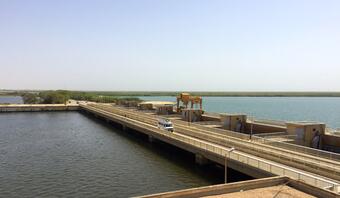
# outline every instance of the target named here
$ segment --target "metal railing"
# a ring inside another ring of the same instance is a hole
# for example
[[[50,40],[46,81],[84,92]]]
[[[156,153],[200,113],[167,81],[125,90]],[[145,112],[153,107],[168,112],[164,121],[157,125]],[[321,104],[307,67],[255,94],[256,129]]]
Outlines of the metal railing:
[[[307,183],[321,188],[326,188],[334,191],[338,193],[340,187],[338,183],[328,181],[319,177],[309,174],[284,166],[264,160],[248,155],[235,151],[230,153],[230,159],[243,163],[256,168],[264,170],[271,173],[275,175],[287,176],[298,180],[302,180]],[[204,150],[207,150],[223,157],[227,157],[228,150],[227,148],[223,148],[209,144],[204,142],[191,139],[189,140],[184,137],[179,137],[180,140],[188,144],[190,144],[200,148]]]
[[[340,154],[332,152],[316,149],[308,147],[290,143],[262,137],[258,137],[254,138],[257,142],[265,144],[274,146],[280,148],[286,149],[297,152],[305,154],[310,155],[317,157],[320,157],[326,159],[340,162]]]
[[[252,137],[252,141],[254,141],[260,143],[274,145],[277,147],[309,155],[312,155],[316,157],[321,157],[326,159],[333,160],[340,162],[340,154],[332,152],[316,149],[299,145],[273,140],[267,139],[263,137],[253,136]],[[193,126],[197,128],[207,130],[226,135],[245,140],[249,140],[250,139],[250,135],[237,132],[235,132],[223,129],[213,128],[208,128],[199,124],[191,123],[191,126]],[[185,121],[180,121],[183,122]]]

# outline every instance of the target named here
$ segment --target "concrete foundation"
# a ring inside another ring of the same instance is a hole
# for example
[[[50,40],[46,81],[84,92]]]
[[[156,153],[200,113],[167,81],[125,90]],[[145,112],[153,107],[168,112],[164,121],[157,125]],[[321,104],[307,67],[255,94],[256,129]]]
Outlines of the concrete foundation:
[[[201,121],[202,120],[202,116],[203,112],[202,110],[192,109],[183,109],[182,112],[182,118],[184,121],[193,122]]]

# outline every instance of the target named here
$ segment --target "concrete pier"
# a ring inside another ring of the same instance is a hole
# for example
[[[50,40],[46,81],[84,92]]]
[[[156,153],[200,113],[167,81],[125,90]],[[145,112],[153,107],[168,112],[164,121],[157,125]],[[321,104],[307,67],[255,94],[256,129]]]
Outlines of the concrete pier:
[[[196,154],[195,155],[195,162],[200,165],[205,165],[209,164],[210,161],[202,155],[198,153]]]
[[[152,143],[156,140],[155,139],[152,135],[148,135],[148,139],[150,143]]]

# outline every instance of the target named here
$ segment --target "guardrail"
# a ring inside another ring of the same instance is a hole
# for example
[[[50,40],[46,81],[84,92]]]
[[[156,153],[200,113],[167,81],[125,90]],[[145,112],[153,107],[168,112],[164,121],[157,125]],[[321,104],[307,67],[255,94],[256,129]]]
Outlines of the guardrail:
[[[96,112],[105,115],[109,117],[115,117],[115,119],[119,119],[127,123],[141,127],[159,135],[160,136],[165,136],[190,145],[197,147],[201,149],[218,155],[223,158],[225,157],[248,165],[271,173],[277,175],[287,176],[295,179],[302,180],[307,183],[321,188],[325,188],[339,193],[340,189],[340,185],[338,183],[334,182],[315,176],[311,174],[305,173],[295,169],[266,160],[239,152],[237,150],[230,153],[228,149],[217,145],[200,140],[179,135],[172,133],[166,133],[162,130],[160,130],[155,127],[146,123],[153,123],[148,119],[138,118],[147,122],[145,123],[131,119],[133,116],[126,117],[95,108],[83,107],[86,109],[91,109]],[[253,146],[254,151],[259,149],[257,147]]]
[[[298,145],[289,143],[266,139],[267,138],[260,137],[253,135],[251,139],[254,141],[259,143],[270,144],[277,146],[277,147],[287,149],[293,151],[299,152],[305,154],[311,155],[317,157],[321,157],[326,159],[333,160],[340,162],[340,154],[332,152],[321,150],[303,146]],[[213,128],[209,128],[209,131],[211,131],[222,134],[238,138],[245,140],[249,140],[250,139],[250,135],[248,134],[244,134],[223,129]],[[204,129],[207,130],[207,127],[198,124],[192,123],[190,125],[200,129]],[[183,122],[184,124],[184,121],[180,121]]]
[[[269,144],[277,147],[287,149],[293,151],[300,152],[304,154],[312,155],[316,157],[321,157],[326,159],[338,161],[340,162],[340,154],[332,152],[312,148],[294,144],[275,140],[271,140],[267,139],[264,137],[259,137],[259,135],[253,135],[251,140],[261,143]],[[228,130],[212,128],[208,130],[212,130],[218,133],[222,133],[231,136],[247,140],[251,139],[250,138],[249,134],[243,134],[235,132],[230,131],[226,132]],[[280,126],[285,126],[285,122],[283,121],[270,120],[262,119],[257,119],[253,121],[255,123],[272,124]],[[205,127],[203,126],[199,127],[193,123],[190,124],[196,127],[202,129]],[[209,111],[208,115],[212,115],[217,116],[220,114],[214,113],[210,113]]]
[[[240,153],[236,151],[230,152],[226,149],[218,147],[199,141],[192,139],[189,140],[183,137],[178,138],[182,141],[200,148],[231,159],[249,165],[249,166],[264,170],[271,173],[275,175],[287,176],[298,180],[302,180],[307,183],[321,188],[326,188],[339,193],[340,187],[338,183],[334,183],[315,176],[310,174],[307,174],[291,168],[277,164],[264,160],[248,155]]]
[[[266,137],[279,136],[283,136],[287,135],[287,132],[274,132],[270,133],[262,133],[254,134],[254,136],[259,137]]]
[[[262,137],[254,136],[253,134],[252,139],[252,141],[255,141],[259,143],[269,144],[271,143],[272,145],[275,144],[275,146],[293,151],[299,152],[317,157],[322,157],[326,159],[339,161],[340,163],[340,154],[312,148],[283,142],[272,140],[267,139]],[[222,129],[213,128],[209,128],[209,130],[218,133],[238,138],[245,140],[249,140],[250,139],[250,135],[248,134],[244,134],[236,132],[234,132]],[[202,129],[207,129],[207,128],[201,125],[191,123],[192,126]]]
[[[272,145],[280,148],[287,149],[292,151],[299,152],[305,154],[311,155],[317,157],[322,157],[322,158],[336,161],[340,162],[340,154],[332,152],[316,149],[299,145],[289,143],[275,140],[271,139],[267,139],[262,137],[257,137],[255,141],[265,144]]]

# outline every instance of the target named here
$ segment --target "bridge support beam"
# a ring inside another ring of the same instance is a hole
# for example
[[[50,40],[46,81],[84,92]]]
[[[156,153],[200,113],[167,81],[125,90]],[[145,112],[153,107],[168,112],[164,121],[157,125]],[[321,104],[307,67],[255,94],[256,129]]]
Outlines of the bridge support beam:
[[[127,131],[128,129],[128,127],[126,125],[122,125],[122,127],[123,131]]]
[[[148,139],[150,143],[156,142],[154,141],[156,140],[153,136],[149,135],[148,135]]]
[[[197,153],[196,155],[195,153],[195,162],[200,165],[206,165],[210,163],[209,159],[208,159],[202,155]]]

